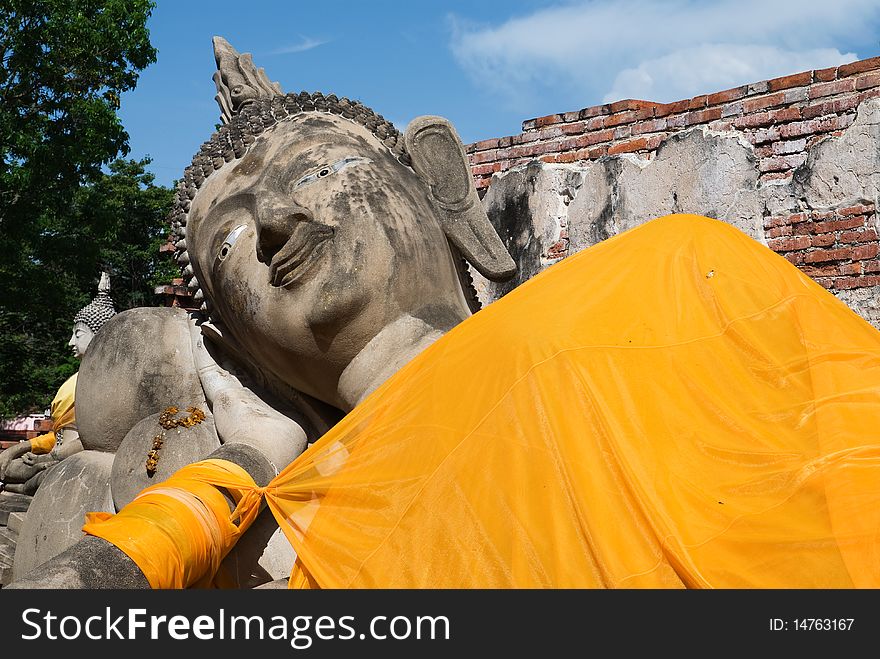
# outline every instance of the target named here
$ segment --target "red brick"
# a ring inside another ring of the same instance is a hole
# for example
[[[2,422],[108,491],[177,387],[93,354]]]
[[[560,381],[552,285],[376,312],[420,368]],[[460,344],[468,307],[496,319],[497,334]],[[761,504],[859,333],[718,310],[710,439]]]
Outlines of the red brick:
[[[703,94],[695,97],[689,100],[688,107],[689,110],[698,110],[707,107],[708,103],[708,95]]]
[[[666,117],[667,123],[667,127],[672,129],[685,127],[687,119],[688,113],[683,114],[678,114]]]
[[[490,150],[488,151],[483,151],[472,154],[469,158],[471,166],[498,160],[498,150]]]
[[[564,122],[572,122],[576,121],[580,119],[580,111],[574,111],[572,112],[567,112],[563,113],[562,117]]]
[[[611,127],[636,121],[637,112],[631,110],[610,115],[605,120],[605,127]]]
[[[605,116],[596,116],[598,117],[593,117],[586,120],[586,128],[588,131],[599,130],[605,127]]]
[[[537,124],[537,119],[531,119],[523,121],[522,126],[522,131],[524,132],[535,129]]]
[[[714,93],[707,96],[707,105],[711,106],[738,100],[746,96],[747,90],[747,86],[743,86]]]
[[[810,211],[810,218],[814,220],[826,220],[835,217],[836,213],[833,211]]]
[[[804,252],[790,252],[783,255],[787,260],[796,265],[804,263]]]
[[[814,236],[810,240],[810,244],[814,247],[829,247],[835,244],[836,240],[834,234],[823,234]]]
[[[855,88],[854,79],[849,78],[845,79],[814,84],[810,87],[809,94],[809,98],[816,98],[835,94],[839,94],[854,91]]]
[[[654,117],[662,117],[671,114],[676,114],[685,112],[689,106],[689,99],[666,104],[659,104],[654,109]]]
[[[759,172],[768,172],[781,171],[795,168],[803,164],[806,160],[806,154],[794,154],[785,156],[776,156],[759,160]]]
[[[498,162],[480,165],[471,168],[472,174],[475,176],[491,174],[495,172],[500,171],[500,166]]]
[[[880,260],[865,260],[860,262],[864,273],[876,272],[880,272]]]
[[[567,163],[574,162],[578,160],[576,151],[570,151],[568,152],[559,154],[556,158],[556,162],[563,163]]]
[[[820,128],[820,124],[818,120],[813,120],[789,123],[779,127],[779,135],[783,138],[790,138],[803,136],[819,132]]]
[[[572,123],[564,124],[561,126],[561,130],[563,133],[568,135],[579,134],[586,132],[586,121],[579,121]]]
[[[559,123],[561,123],[563,119],[561,114],[552,114],[536,118],[536,127],[539,128]]]
[[[657,104],[653,102],[635,99],[625,99],[610,104],[610,113],[612,114],[628,110],[635,110],[652,109]]]
[[[625,142],[612,145],[608,149],[608,155],[613,155],[619,153],[627,153],[645,149],[648,148],[647,138],[641,137]]]
[[[720,132],[728,132],[733,130],[733,121],[729,120],[719,119],[709,123],[709,127],[713,130]]]
[[[499,148],[506,148],[512,146],[513,142],[513,136],[506,136],[508,137],[499,138]]]
[[[826,69],[815,70],[813,73],[814,81],[818,82],[835,80],[837,77],[837,67],[824,68]]]
[[[872,259],[877,256],[880,251],[880,245],[875,243],[871,244],[863,245],[856,247],[852,250],[852,260]]]
[[[766,234],[768,238],[777,238],[792,235],[792,226],[780,226],[767,229]]]
[[[873,203],[869,205],[856,205],[849,207],[841,208],[837,210],[837,214],[844,216],[859,215],[873,212],[874,208]]]
[[[789,216],[768,216],[763,219],[763,224],[764,228],[771,228],[776,227],[785,226],[790,224]]]
[[[747,114],[734,120],[734,127],[739,128],[753,128],[771,124],[772,120],[769,112],[760,112],[762,113]]]
[[[862,267],[861,263],[849,263],[845,264],[838,264],[838,270],[841,275],[858,275],[862,274]]]
[[[769,108],[781,105],[785,102],[785,95],[781,92],[770,95],[747,99],[743,101],[743,110],[744,114],[749,114]]]
[[[837,265],[826,265],[824,266],[805,266],[801,269],[805,274],[811,277],[834,276],[839,274],[839,269]]]
[[[880,57],[875,57],[863,60],[862,60],[839,66],[837,77],[842,78],[855,74],[875,69],[880,69]]]
[[[634,125],[632,128],[632,134],[636,135],[638,134],[654,132],[665,130],[667,126],[667,122],[666,118],[657,118]]]
[[[611,112],[609,104],[604,104],[581,109],[579,112],[579,119],[585,119],[593,117],[607,115]]]
[[[689,112],[686,119],[687,125],[694,125],[707,123],[714,120],[720,119],[722,114],[722,108],[718,107],[714,107],[701,110]]]
[[[858,231],[847,231],[840,234],[839,241],[842,243],[865,243],[877,240],[877,232],[872,228]]]
[[[657,149],[660,145],[666,138],[669,135],[666,133],[661,133],[659,134],[655,134],[648,137],[647,140],[646,148],[650,150]]]
[[[793,234],[796,235],[811,235],[817,233],[815,229],[815,224],[810,222],[797,222],[792,224]]]
[[[832,289],[834,286],[834,279],[830,278],[817,278],[816,281],[818,283],[822,286],[827,289]]]
[[[864,227],[865,216],[859,216],[854,218],[850,218],[845,220],[835,220],[815,223],[814,225],[816,233],[824,233]]]
[[[851,277],[840,279],[835,282],[835,288],[840,289],[844,289],[874,286],[880,284],[880,276],[863,276],[859,277]]]
[[[801,108],[801,113],[803,118],[807,119],[830,114],[838,114],[855,108],[860,102],[860,96],[857,94],[836,99],[828,100]]]
[[[772,145],[768,144],[763,146],[755,147],[754,152],[755,157],[759,159],[771,157],[774,153],[774,146],[779,143],[775,143]]]
[[[777,252],[783,252],[801,250],[805,249],[811,246],[811,241],[809,237],[796,237],[792,238],[781,238],[770,240],[767,245],[773,250]]]
[[[762,173],[759,178],[760,182],[763,182],[777,180],[790,179],[792,176],[792,171],[791,170],[784,172],[776,172]]]
[[[856,89],[860,91],[866,89],[880,86],[880,73],[872,73],[857,77],[855,84]]]
[[[588,150],[587,158],[591,159],[595,159],[604,156],[608,154],[608,145],[600,145],[602,146],[593,147]]]
[[[470,145],[474,151],[481,151],[485,150],[494,149],[498,147],[498,139],[487,139]]]
[[[880,94],[880,88],[874,88],[861,92],[859,95],[859,101],[860,103],[871,98],[877,98]]]
[[[787,107],[781,109],[770,111],[770,116],[773,121],[777,123],[787,122],[801,119],[801,115],[800,108],[796,107]]]
[[[780,90],[809,85],[812,81],[812,71],[805,72],[789,75],[768,80],[768,89],[772,92]]]
[[[580,148],[594,145],[602,142],[611,141],[615,132],[611,129],[607,129],[605,130],[587,133],[575,139],[575,147]]]
[[[832,250],[818,250],[805,254],[805,262],[810,263],[825,262],[829,261],[851,259],[855,250],[852,248],[840,248]]]

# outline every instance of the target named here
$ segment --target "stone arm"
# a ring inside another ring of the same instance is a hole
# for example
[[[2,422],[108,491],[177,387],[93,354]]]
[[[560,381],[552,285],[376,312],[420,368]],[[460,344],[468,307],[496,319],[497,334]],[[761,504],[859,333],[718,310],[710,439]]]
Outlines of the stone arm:
[[[304,450],[307,444],[306,434],[300,426],[267,405],[230,373],[218,366],[206,348],[200,331],[194,326],[192,336],[194,357],[207,400],[212,408],[216,428],[224,443],[208,457],[231,461],[245,469],[259,486],[264,486],[291,461]],[[6,587],[14,589],[49,589],[149,588],[148,581],[133,560],[109,542],[93,536],[85,536],[73,546]],[[233,510],[232,499],[227,498]]]
[[[149,583],[137,564],[113,544],[95,536],[85,536],[67,550],[8,585],[3,589],[149,589]],[[260,487],[266,484],[276,475],[274,468],[258,450],[244,444],[227,444],[217,449],[209,457],[228,460],[244,468]]]
[[[4,479],[8,467],[13,460],[23,456],[31,451],[31,443],[29,440],[21,442],[6,449],[0,453],[0,482]]]

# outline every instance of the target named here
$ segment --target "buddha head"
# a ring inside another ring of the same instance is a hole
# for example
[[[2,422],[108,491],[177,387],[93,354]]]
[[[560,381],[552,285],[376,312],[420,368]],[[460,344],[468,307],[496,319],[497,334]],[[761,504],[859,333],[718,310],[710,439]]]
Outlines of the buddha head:
[[[331,404],[338,376],[367,343],[400,317],[413,317],[440,331],[448,330],[477,308],[461,254],[486,277],[500,281],[513,275],[515,266],[479,203],[462,144],[449,122],[439,117],[419,117],[401,135],[391,124],[358,102],[321,93],[279,94],[269,84],[249,86],[248,103],[238,104],[219,83],[221,112],[229,113],[228,121],[205,143],[180,182],[171,221],[179,239],[177,258],[205,315],[251,364],[299,390]],[[223,57],[217,56],[221,81],[233,80],[240,72],[242,61],[231,56],[227,42],[221,41]],[[223,73],[223,63],[233,61],[237,67],[234,75]]]
[[[90,303],[78,311],[74,318],[73,332],[68,344],[72,349],[75,357],[81,359],[85,354],[92,340],[104,324],[108,320],[116,314],[112,299],[109,294],[110,287],[109,274],[104,272],[101,276],[98,287],[98,294]]]

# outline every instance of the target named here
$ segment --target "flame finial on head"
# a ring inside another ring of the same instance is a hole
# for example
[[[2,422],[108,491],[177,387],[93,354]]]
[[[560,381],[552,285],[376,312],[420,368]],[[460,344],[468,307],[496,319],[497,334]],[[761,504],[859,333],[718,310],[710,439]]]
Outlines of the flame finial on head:
[[[284,93],[279,84],[269,80],[263,68],[257,68],[253,63],[251,53],[239,54],[226,39],[215,35],[212,40],[217,70],[212,76],[218,91],[215,99],[220,107],[222,123],[226,124],[248,103],[260,98],[270,98]]]
[[[78,312],[74,318],[74,323],[79,322],[85,323],[95,335],[99,331],[105,322],[117,314],[112,300],[109,294],[110,288],[110,281],[108,272],[103,272],[98,287],[98,293],[92,301]]]

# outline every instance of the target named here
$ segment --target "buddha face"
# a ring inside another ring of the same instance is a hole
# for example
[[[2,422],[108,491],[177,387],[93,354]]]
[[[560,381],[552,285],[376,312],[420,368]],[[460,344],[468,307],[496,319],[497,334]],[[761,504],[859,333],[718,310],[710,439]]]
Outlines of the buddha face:
[[[81,359],[85,354],[90,343],[94,336],[94,332],[83,322],[79,321],[74,324],[73,332],[68,344],[72,349],[73,353],[76,358]]]
[[[257,364],[296,388],[334,405],[338,376],[360,350],[389,323],[407,313],[445,330],[468,315],[446,239],[421,181],[411,170],[400,163],[369,131],[338,116],[306,112],[276,125],[258,138],[243,159],[225,165],[206,180],[195,197],[188,215],[187,247],[195,273],[226,329]]]

